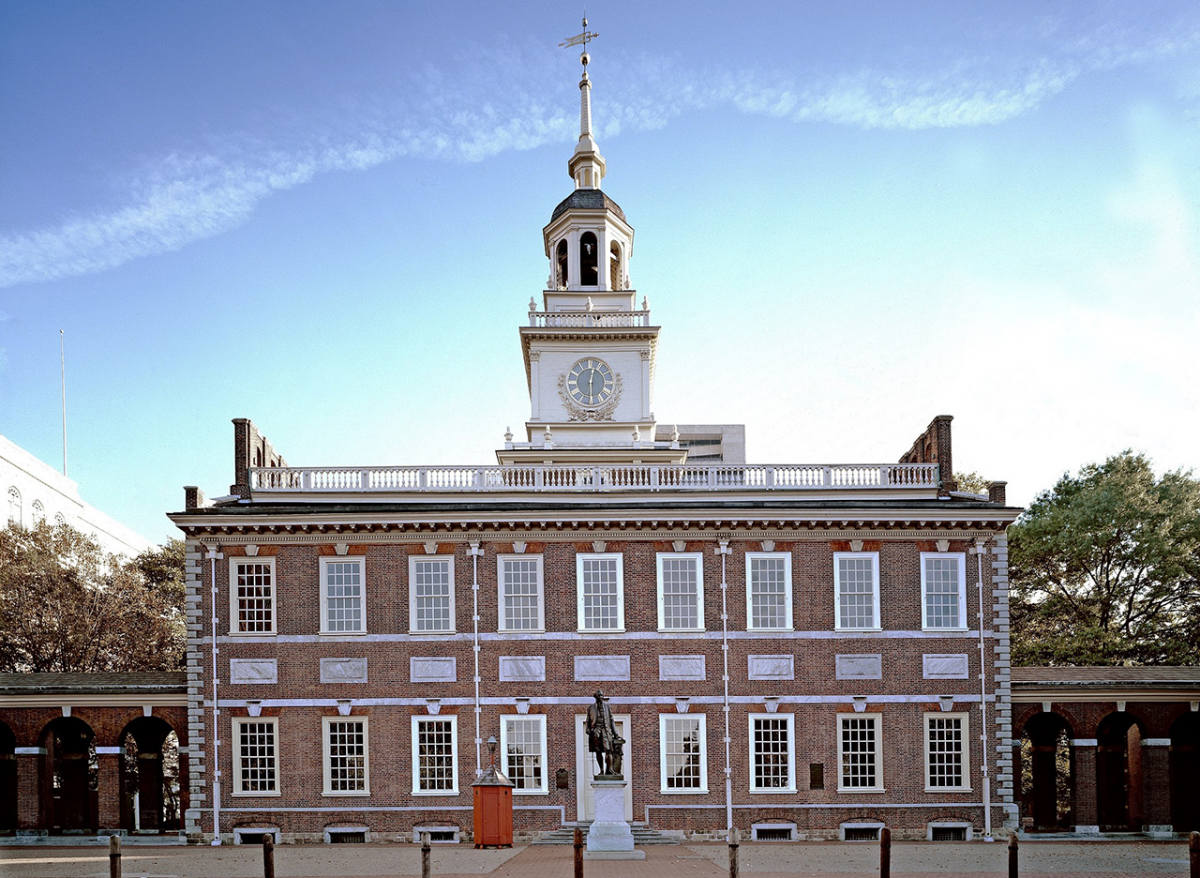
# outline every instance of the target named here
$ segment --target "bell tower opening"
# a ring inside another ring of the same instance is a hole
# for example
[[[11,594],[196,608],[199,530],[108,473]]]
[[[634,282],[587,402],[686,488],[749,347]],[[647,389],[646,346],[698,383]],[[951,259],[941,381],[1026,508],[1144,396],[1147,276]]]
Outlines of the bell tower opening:
[[[560,240],[556,249],[556,277],[557,289],[562,290],[567,289],[568,283],[568,246],[566,240]]]
[[[580,285],[593,287],[599,285],[598,260],[598,245],[596,235],[591,232],[585,232],[580,237]]]
[[[609,289],[615,291],[624,290],[622,274],[620,245],[614,241],[611,245],[610,250],[609,281],[610,279]]]

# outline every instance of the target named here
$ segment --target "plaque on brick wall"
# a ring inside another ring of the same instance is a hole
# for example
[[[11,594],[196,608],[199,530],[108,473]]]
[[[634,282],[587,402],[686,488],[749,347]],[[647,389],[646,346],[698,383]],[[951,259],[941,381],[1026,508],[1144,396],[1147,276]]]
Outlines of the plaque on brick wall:
[[[855,654],[853,655],[836,655],[836,678],[841,680],[854,679],[882,679],[882,667],[881,654]]]
[[[546,678],[545,663],[545,656],[500,656],[499,661],[499,680],[503,682],[544,682]]]
[[[415,657],[410,657],[410,679],[412,683],[447,682],[456,682],[457,676],[456,657]]]
[[[968,655],[964,654],[924,654],[923,659],[923,676],[927,679],[969,679]]]
[[[706,679],[705,655],[659,655],[659,673],[660,681],[702,681]]]
[[[574,660],[574,676],[576,681],[630,681],[630,658],[627,654],[622,656],[576,656]]]
[[[230,664],[229,682],[235,684],[260,683],[273,684],[278,682],[277,675],[277,659],[231,659]]]
[[[747,661],[748,680],[794,680],[794,655],[749,655]]]
[[[358,658],[321,658],[320,663],[320,678],[322,683],[367,683],[367,660],[364,656]]]

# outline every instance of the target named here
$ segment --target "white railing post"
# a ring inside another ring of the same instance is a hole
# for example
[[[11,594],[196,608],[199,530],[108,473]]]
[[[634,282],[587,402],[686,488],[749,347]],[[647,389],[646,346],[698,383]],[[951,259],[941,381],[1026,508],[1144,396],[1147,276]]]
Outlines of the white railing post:
[[[428,471],[424,468],[420,468],[418,471],[418,489],[423,491],[427,490],[428,482]]]
[[[312,488],[312,474],[310,470],[304,470],[301,474],[301,488],[305,491],[310,491]]]
[[[775,467],[766,467],[765,470],[764,483],[766,488],[773,488],[775,485]]]
[[[370,472],[364,470],[359,473],[360,479],[360,488],[363,490],[370,490]]]
[[[658,466],[651,466],[649,474],[649,487],[653,490],[657,490],[659,487],[659,473],[660,471]]]
[[[832,468],[829,466],[824,466],[822,476],[822,486],[832,486]]]
[[[886,466],[880,466],[879,470],[880,486],[887,487],[890,483],[890,467]]]

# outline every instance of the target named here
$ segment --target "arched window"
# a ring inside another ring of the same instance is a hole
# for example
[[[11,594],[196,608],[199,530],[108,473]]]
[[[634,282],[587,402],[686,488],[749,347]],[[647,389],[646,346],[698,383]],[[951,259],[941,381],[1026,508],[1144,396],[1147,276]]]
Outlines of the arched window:
[[[31,505],[32,517],[33,522],[35,525],[44,523],[46,516],[43,504],[40,500],[34,500]]]
[[[66,525],[66,521],[64,517],[61,513],[56,513],[55,518],[54,516],[56,525],[61,526]]]
[[[610,263],[609,267],[610,285],[610,289],[615,291],[624,289],[621,262],[621,253],[619,243],[613,242],[610,248]]]
[[[15,486],[11,486],[8,490],[8,523],[21,524],[22,520],[22,504],[21,495],[19,491]]]
[[[580,238],[580,269],[581,273],[580,282],[582,286],[598,286],[598,247],[596,235],[590,232],[585,232]]]
[[[568,283],[568,246],[566,240],[561,240],[558,244],[556,250],[556,275],[557,289],[562,290],[566,290]]]

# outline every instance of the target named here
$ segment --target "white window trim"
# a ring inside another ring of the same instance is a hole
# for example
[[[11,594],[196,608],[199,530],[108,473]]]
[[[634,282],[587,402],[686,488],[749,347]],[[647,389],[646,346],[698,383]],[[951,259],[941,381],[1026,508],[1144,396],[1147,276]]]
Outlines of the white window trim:
[[[235,797],[281,797],[282,780],[280,768],[280,754],[281,750],[278,717],[235,717],[232,721],[231,736],[233,747],[233,790],[231,795]],[[276,785],[274,791],[242,791],[241,725],[252,724],[271,724],[274,728],[275,753],[273,762]]]
[[[965,553],[924,553],[920,554],[922,629],[940,631],[966,631],[970,629],[967,623],[966,588],[966,570]],[[926,558],[941,559],[956,559],[958,564],[958,593],[960,625],[952,627],[931,626],[928,621],[928,607],[926,593]]]
[[[854,794],[861,793],[873,794],[887,792],[883,782],[883,760],[882,715],[877,713],[838,713],[836,729],[836,753],[837,789],[838,793]],[[842,757],[843,753],[842,747],[843,721],[848,719],[861,720],[870,720],[874,723],[876,744],[875,763],[875,776],[877,785],[873,787],[843,787]]]
[[[770,795],[779,794],[797,794],[797,785],[795,763],[795,757],[796,747],[794,713],[750,713],[748,717],[748,733],[749,755],[748,771],[749,775],[749,793]],[[788,728],[788,760],[789,782],[787,788],[778,788],[774,787],[760,788],[754,786],[755,743],[754,736],[754,723],[755,719],[786,719]]]
[[[704,584],[703,553],[681,552],[660,553],[656,556],[657,586],[658,632],[701,632],[705,630],[704,607]],[[696,566],[697,580],[697,626],[685,628],[665,628],[664,620],[663,563],[665,559],[682,559],[689,558],[694,560]]]
[[[365,556],[323,556],[320,560],[320,634],[339,636],[359,636],[367,634],[367,589]],[[329,563],[358,562],[360,566],[360,573],[361,629],[356,631],[331,631],[328,626],[328,609],[327,570]]]
[[[409,554],[408,575],[409,617],[409,633],[413,635],[428,636],[441,636],[456,634],[456,601],[455,556],[448,554]],[[430,630],[418,630],[416,624],[416,600],[414,584],[415,567],[418,562],[427,562],[430,561],[444,561],[449,563],[449,617],[450,625],[448,629],[434,631]]]
[[[545,632],[545,599],[544,560],[541,554],[507,554],[497,556],[498,631],[531,634]],[[512,629],[505,627],[505,617],[504,564],[505,560],[535,560],[537,564],[538,602],[538,618],[539,624],[534,628]]]
[[[969,714],[965,712],[957,712],[945,713],[938,711],[926,711],[924,719],[925,787],[925,792],[971,792],[971,770],[969,720]],[[965,785],[955,787],[939,786],[931,786],[929,782],[930,778],[930,724],[933,719],[961,719],[962,725],[963,760],[962,775]]]
[[[696,714],[660,713],[659,718],[660,767],[660,793],[667,795],[690,795],[705,794],[709,792],[708,785],[707,762],[708,758],[706,717],[704,713]],[[675,719],[699,719],[700,769],[700,787],[692,789],[668,788],[667,781],[666,726],[669,720]]]
[[[793,597],[792,556],[790,552],[745,552],[746,627],[748,631],[794,631]],[[787,624],[782,627],[774,627],[754,626],[753,621],[752,590],[751,568],[753,560],[762,559],[779,559],[784,559],[787,586],[785,594],[785,601]]]
[[[276,636],[278,632],[278,582],[275,556],[235,556],[229,559],[228,578],[229,613],[229,635],[239,637],[259,637]],[[267,631],[237,631],[238,609],[236,573],[238,564],[256,564],[267,564],[270,568],[271,584],[271,629]]]
[[[546,716],[542,714],[511,714],[500,716],[500,737],[501,769],[507,774],[508,766],[507,762],[508,748],[508,724],[509,720],[520,721],[527,721],[534,720],[540,723],[540,736],[541,746],[540,753],[542,769],[541,788],[513,788],[513,795],[549,795],[548,778],[549,771]]]
[[[834,552],[834,596],[835,600],[834,615],[835,630],[850,631],[869,631],[873,632],[882,630],[882,609],[880,597],[880,573],[879,552]],[[876,625],[867,627],[841,626],[840,558],[871,558],[873,565],[873,592],[874,612]]]
[[[369,717],[363,716],[338,716],[322,716],[323,796],[332,797],[361,797],[370,795]],[[331,790],[330,733],[330,725],[335,722],[341,723],[354,722],[360,723],[363,728],[364,782],[364,791]]]
[[[457,729],[457,717],[453,715],[413,715],[412,719],[411,754],[412,784],[412,794],[416,796],[429,797],[440,797],[457,796],[459,792],[459,753]],[[420,779],[419,756],[419,724],[431,721],[449,721],[451,726],[452,766],[453,786],[452,790],[420,790],[419,785]]]
[[[592,633],[601,634],[624,633],[625,629],[624,602],[623,553],[577,553],[576,558],[577,630],[581,633]],[[606,558],[615,558],[617,562],[617,627],[600,629],[586,628],[584,624],[585,619],[583,597],[583,564],[585,560],[605,559]]]

